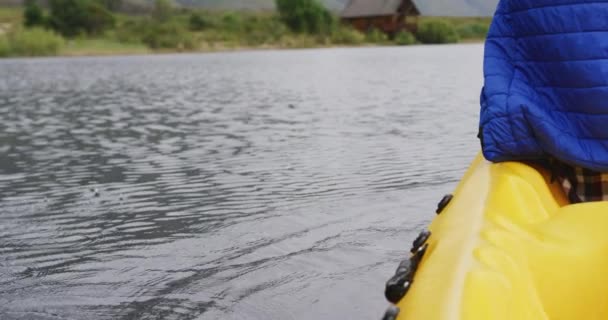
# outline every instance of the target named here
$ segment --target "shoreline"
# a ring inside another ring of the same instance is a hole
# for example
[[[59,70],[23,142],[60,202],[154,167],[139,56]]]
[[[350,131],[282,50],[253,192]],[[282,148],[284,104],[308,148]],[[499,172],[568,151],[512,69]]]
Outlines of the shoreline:
[[[117,12],[109,13],[114,19],[112,25],[96,32],[79,32],[76,25],[71,32],[63,30],[63,34],[43,23],[25,26],[25,9],[21,7],[9,8],[0,7],[0,58],[71,57],[122,56],[172,54],[186,54],[276,50],[320,49],[327,48],[355,48],[420,45],[424,43],[476,43],[484,41],[489,20],[484,18],[452,18],[422,17],[418,24],[426,31],[418,35],[406,32],[396,35],[394,39],[377,30],[362,32],[346,24],[332,23],[324,33],[296,32],[279,19],[279,13],[261,13],[233,11],[207,11],[199,9],[178,10],[165,8],[167,16],[160,20],[149,12],[143,15],[131,15]],[[48,18],[48,9],[43,9],[42,16]]]
[[[467,44],[482,44],[485,39],[468,39],[457,43],[445,44],[416,44],[401,46],[393,44],[374,44],[352,45],[339,45],[297,46],[267,45],[259,46],[238,46],[234,47],[228,46],[221,46],[205,47],[195,50],[174,50],[170,49],[156,50],[151,49],[144,46],[133,46],[130,48],[126,46],[119,49],[101,49],[94,46],[86,46],[70,48],[65,48],[56,55],[29,56],[25,55],[18,56],[0,57],[0,61],[12,59],[56,58],[100,57],[141,56],[169,55],[174,54],[194,54],[217,53],[230,53],[252,51],[252,52],[263,51],[283,51],[292,50],[327,49],[338,48],[343,49],[366,48],[401,47],[436,46]]]

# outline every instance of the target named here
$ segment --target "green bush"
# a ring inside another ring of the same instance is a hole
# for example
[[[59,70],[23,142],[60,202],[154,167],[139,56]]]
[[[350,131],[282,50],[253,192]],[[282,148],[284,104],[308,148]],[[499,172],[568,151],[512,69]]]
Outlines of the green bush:
[[[168,49],[189,50],[197,49],[197,41],[193,34],[189,33],[184,27],[178,24],[168,22],[170,23],[156,24],[151,24],[142,38],[142,42],[152,49]]]
[[[198,12],[194,12],[190,15],[189,20],[189,29],[193,31],[201,31],[205,29],[209,28],[213,25],[212,24],[207,17],[202,14]]]
[[[407,31],[401,31],[396,35],[394,40],[397,45],[411,45],[416,43],[417,42],[415,36],[411,33]]]
[[[42,9],[35,0],[29,0],[25,2],[25,8],[23,13],[24,21],[24,26],[28,27],[41,26],[45,26],[46,20]]]
[[[336,44],[352,45],[364,43],[366,39],[365,35],[353,28],[349,26],[339,26],[332,31],[331,38],[332,42]]]
[[[30,28],[32,29],[19,30],[12,32],[0,37],[0,56],[48,56],[58,54],[65,44],[65,42],[63,38],[55,33],[41,28]]]
[[[489,30],[489,24],[481,22],[477,22],[473,23],[469,23],[462,25],[457,28],[457,32],[460,38],[467,39],[481,39],[485,38]]]
[[[459,41],[459,38],[453,25],[445,21],[437,20],[432,20],[430,21],[425,21],[421,22],[416,33],[416,37],[421,43],[430,44],[455,43]]]
[[[49,7],[50,14],[49,19],[49,24],[54,29],[65,36],[75,36],[83,33],[94,34],[98,34],[115,24],[115,19],[111,12],[104,7],[101,3],[91,0],[49,0]]]
[[[292,31],[300,33],[319,34],[329,34],[335,25],[335,20],[332,14],[321,3],[316,0],[275,0],[277,9],[282,20]]]
[[[388,36],[383,32],[375,28],[371,28],[366,34],[366,40],[367,42],[376,43],[383,43],[387,41],[388,40]]]

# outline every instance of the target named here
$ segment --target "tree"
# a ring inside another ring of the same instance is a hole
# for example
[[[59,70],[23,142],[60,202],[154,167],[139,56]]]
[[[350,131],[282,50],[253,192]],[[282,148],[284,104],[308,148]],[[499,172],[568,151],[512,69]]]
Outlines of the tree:
[[[36,0],[28,0],[25,2],[24,19],[24,24],[26,27],[43,26],[45,23],[45,19],[43,11],[38,4]]]
[[[114,16],[99,2],[90,0],[49,0],[50,13],[49,22],[50,26],[65,36],[74,36],[82,33],[95,34],[100,33],[109,27],[113,26],[115,22]]]
[[[316,0],[274,0],[281,19],[291,30],[295,32],[317,34],[326,34],[330,32],[335,22],[331,13],[321,4]]]
[[[91,1],[87,7],[88,22],[85,26],[86,32],[90,34],[97,34],[102,32],[108,28],[115,26],[115,20],[114,16],[106,7],[99,3]]]

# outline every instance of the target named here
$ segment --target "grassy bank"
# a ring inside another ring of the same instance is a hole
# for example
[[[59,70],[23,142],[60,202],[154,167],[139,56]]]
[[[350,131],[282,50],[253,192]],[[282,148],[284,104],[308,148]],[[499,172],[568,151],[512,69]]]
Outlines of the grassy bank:
[[[54,30],[48,23],[32,27],[24,27],[24,11],[20,8],[0,8],[0,56],[101,55],[145,54],[158,52],[217,51],[250,48],[300,48],[344,46],[395,45],[409,45],[419,43],[446,43],[480,41],[484,39],[491,19],[453,18],[419,18],[418,34],[402,32],[393,39],[376,30],[366,33],[358,32],[351,27],[343,24],[334,16],[319,30],[305,32],[294,30],[278,13],[268,12],[263,13],[247,12],[224,12],[171,8],[160,14],[156,12],[140,15],[128,15],[112,12],[112,23],[103,29],[88,32],[77,30],[66,33],[63,29]],[[49,10],[45,9],[44,14],[48,15]]]

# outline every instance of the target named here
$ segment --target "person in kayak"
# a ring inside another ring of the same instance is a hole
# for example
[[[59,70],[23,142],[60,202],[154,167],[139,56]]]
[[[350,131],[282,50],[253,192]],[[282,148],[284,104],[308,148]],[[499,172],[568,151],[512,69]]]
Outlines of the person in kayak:
[[[484,63],[484,85],[481,95],[480,128],[479,136],[485,158],[493,162],[514,161],[542,161],[549,164],[555,175],[564,188],[571,202],[599,201],[608,200],[608,18],[608,2],[592,2],[581,0],[500,0],[485,44]]]

